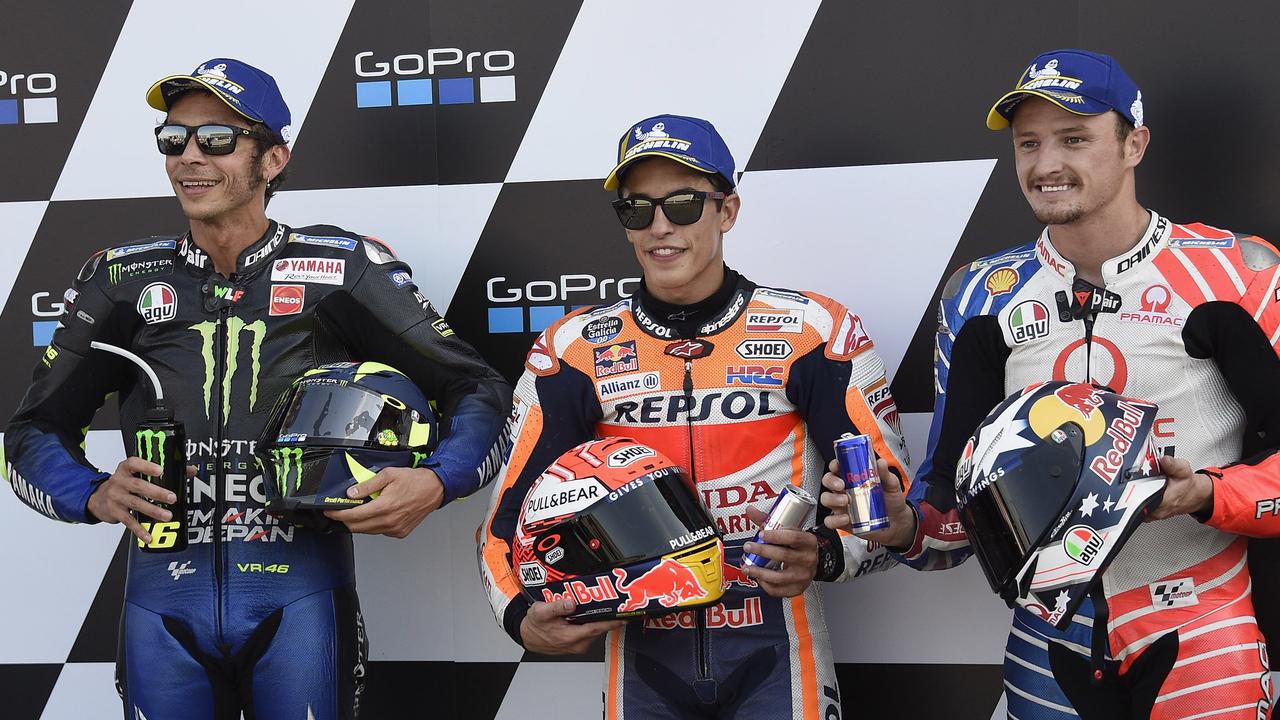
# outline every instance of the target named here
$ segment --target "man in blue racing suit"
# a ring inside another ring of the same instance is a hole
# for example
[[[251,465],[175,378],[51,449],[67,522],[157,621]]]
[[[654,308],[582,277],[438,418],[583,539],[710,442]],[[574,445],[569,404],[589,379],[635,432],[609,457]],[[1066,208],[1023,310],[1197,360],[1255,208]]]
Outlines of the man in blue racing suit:
[[[450,327],[415,286],[408,268],[383,243],[327,225],[293,229],[268,219],[264,208],[289,163],[289,111],[272,77],[235,59],[215,59],[188,75],[166,77],[151,88],[147,102],[168,115],[156,132],[168,175],[191,228],[181,236],[151,238],[99,251],[87,261],[66,297],[66,311],[4,438],[8,478],[21,499],[53,520],[122,523],[142,542],[151,542],[151,523],[172,521],[170,511],[147,501],[174,502],[173,494],[137,476],[160,473],[158,465],[130,456],[109,473],[94,468],[83,452],[86,429],[107,396],[116,393],[127,447],[149,401],[150,383],[138,366],[89,346],[94,340],[129,349],[152,367],[189,440],[187,549],[172,553],[130,552],[117,677],[127,718],[351,718],[358,717],[367,645],[355,591],[351,531],[406,537],[431,511],[486,484],[496,469],[511,389]],[[435,453],[417,468],[388,468],[348,492],[351,498],[377,497],[366,504],[327,514],[346,529],[327,533],[289,525],[265,513],[262,475],[255,468],[252,451],[277,396],[300,374],[325,362],[379,361],[400,369],[437,404],[445,431]]]

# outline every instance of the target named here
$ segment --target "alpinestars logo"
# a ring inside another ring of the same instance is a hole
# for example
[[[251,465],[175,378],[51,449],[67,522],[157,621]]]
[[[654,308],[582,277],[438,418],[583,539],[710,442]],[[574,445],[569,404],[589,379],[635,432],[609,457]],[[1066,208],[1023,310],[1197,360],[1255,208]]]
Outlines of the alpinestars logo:
[[[261,351],[267,328],[263,320],[246,323],[241,317],[229,316],[225,323],[225,346],[224,370],[221,380],[222,412],[222,423],[225,425],[231,413],[233,392],[233,380],[239,369],[242,352],[246,339],[250,374],[249,382],[248,410],[252,411],[256,403],[261,367]],[[204,321],[188,328],[199,333],[202,339],[202,356],[204,361],[205,375],[203,387],[206,417],[212,419],[212,392],[217,365],[214,355],[215,341],[223,324],[217,321]]]

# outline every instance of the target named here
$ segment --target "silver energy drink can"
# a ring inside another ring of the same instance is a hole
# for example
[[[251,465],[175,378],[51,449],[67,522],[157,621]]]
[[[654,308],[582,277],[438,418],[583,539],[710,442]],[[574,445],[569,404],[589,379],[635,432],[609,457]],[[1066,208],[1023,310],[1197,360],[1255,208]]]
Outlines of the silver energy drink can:
[[[788,483],[777,497],[762,530],[755,535],[753,542],[760,544],[767,544],[762,539],[762,531],[780,528],[793,529],[801,529],[808,515],[815,510],[817,503],[814,497],[804,490]],[[770,569],[778,569],[778,563],[755,553],[744,553],[742,561],[744,566],[748,565]]]
[[[835,453],[850,501],[849,509],[853,532],[857,534],[881,529],[890,525],[876,463],[876,459],[870,436],[846,434],[834,442]]]

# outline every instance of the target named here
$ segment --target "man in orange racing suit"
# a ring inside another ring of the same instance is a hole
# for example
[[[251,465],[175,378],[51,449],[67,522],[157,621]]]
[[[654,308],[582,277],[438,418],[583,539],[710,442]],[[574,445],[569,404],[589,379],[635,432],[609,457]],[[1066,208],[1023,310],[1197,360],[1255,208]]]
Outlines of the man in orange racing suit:
[[[514,448],[501,472],[481,534],[480,569],[497,619],[517,643],[540,654],[582,652],[607,630],[605,698],[607,718],[826,717],[839,707],[839,693],[816,580],[837,581],[889,566],[883,549],[826,529],[766,531],[763,546],[748,542],[784,484],[793,483],[814,494],[835,438],[846,431],[871,435],[876,451],[905,479],[907,458],[883,366],[857,316],[823,295],[760,287],[723,265],[722,240],[739,213],[732,156],[713,126],[704,120],[664,114],[629,127],[604,188],[620,190],[615,206],[644,273],[637,295],[611,306],[580,310],[548,328],[534,344],[519,382],[510,424]],[[574,601],[530,602],[513,574],[510,546],[519,509],[532,482],[563,452],[595,436],[630,436],[661,451],[687,472],[725,539],[727,590],[719,605],[646,620],[575,625],[566,622]],[[782,561],[784,569],[738,568],[744,550]]]
[[[956,511],[955,470],[964,443],[991,409],[1010,393],[1045,380],[1093,381],[1160,406],[1154,432],[1167,454],[1160,465],[1170,479],[1161,503],[1129,539],[1101,579],[1101,586],[1061,632],[1050,623],[1056,609],[1030,603],[1016,610],[1006,650],[1005,679],[1009,716],[1023,720],[1212,718],[1216,720],[1266,720],[1272,704],[1265,642],[1255,619],[1245,539],[1280,536],[1280,365],[1275,346],[1280,337],[1280,256],[1262,239],[1195,223],[1179,224],[1142,207],[1136,199],[1135,172],[1150,139],[1139,89],[1112,58],[1076,49],[1043,53],[1025,70],[1016,88],[996,102],[986,121],[990,129],[1012,128],[1018,178],[1037,219],[1048,226],[1036,241],[962,266],[944,287],[937,338],[937,399],[927,459],[905,506],[900,495],[886,492],[892,526],[871,536],[900,551],[903,562],[923,570],[951,567],[967,558],[971,548]],[[1117,511],[1118,494],[1087,498],[1071,517],[1106,518]],[[823,493],[833,527],[845,525],[843,492]],[[1089,471],[1113,483],[1115,468],[1096,466]],[[828,475],[823,484],[834,490],[839,479]]]

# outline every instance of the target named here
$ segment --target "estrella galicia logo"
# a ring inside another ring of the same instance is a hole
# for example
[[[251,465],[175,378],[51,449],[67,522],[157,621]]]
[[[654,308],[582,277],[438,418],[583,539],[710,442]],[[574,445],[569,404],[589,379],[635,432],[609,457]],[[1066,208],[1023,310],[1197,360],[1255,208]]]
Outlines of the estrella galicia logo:
[[[248,324],[238,316],[228,316],[225,321],[225,353],[221,380],[222,422],[226,423],[231,413],[234,382],[242,358],[249,361],[249,376],[248,410],[252,411],[256,403],[261,366],[261,351],[266,332],[266,323],[260,319]],[[203,388],[206,418],[211,418],[212,389],[218,364],[214,357],[215,340],[221,325],[216,321],[204,321],[188,328],[199,333],[202,340],[201,350],[205,369]]]
[[[370,50],[359,52],[354,57],[355,74],[360,78],[371,78],[355,82],[357,108],[400,106],[449,105],[483,103],[512,102],[516,100],[515,75],[515,54],[510,50],[466,51],[460,48],[429,48],[424,54],[406,53],[389,58]],[[438,77],[442,74],[462,76]]]
[[[53,94],[57,89],[57,79],[54,74],[46,72],[28,73],[10,73],[0,68],[0,125],[25,124],[49,124],[58,122],[58,110],[57,99]]]

